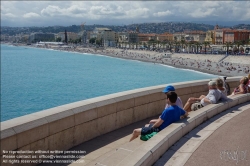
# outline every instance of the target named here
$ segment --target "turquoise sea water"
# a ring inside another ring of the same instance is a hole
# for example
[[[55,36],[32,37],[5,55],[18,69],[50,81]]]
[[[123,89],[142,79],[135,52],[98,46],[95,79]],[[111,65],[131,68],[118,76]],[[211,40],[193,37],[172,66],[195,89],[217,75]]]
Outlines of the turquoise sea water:
[[[1,45],[1,122],[9,119],[61,105],[86,99],[118,92],[145,87],[192,80],[208,79],[217,77],[218,76],[188,70],[178,69],[172,67],[168,67],[164,65],[114,58],[99,55],[83,54],[33,48],[17,47],[15,46]]]

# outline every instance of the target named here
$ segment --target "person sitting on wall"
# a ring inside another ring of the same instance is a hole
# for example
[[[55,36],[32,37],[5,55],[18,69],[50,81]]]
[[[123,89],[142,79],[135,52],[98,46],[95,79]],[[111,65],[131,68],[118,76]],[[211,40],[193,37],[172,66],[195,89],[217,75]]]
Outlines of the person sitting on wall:
[[[224,82],[221,78],[217,78],[216,80],[216,84],[217,88],[221,93],[221,99],[220,100],[224,101],[228,99],[227,96],[227,90],[224,86]]]
[[[166,96],[167,94],[167,93],[171,91],[175,91],[175,90],[174,86],[170,85],[169,85],[161,92],[165,93]],[[183,109],[183,106],[182,101],[180,97],[177,97],[176,103],[175,104],[181,108]],[[149,123],[149,124],[153,124],[153,123],[157,122],[158,119],[152,119]],[[166,103],[165,109],[166,109],[171,106],[170,104]],[[183,118],[182,116],[181,118]]]
[[[198,98],[193,97],[189,98],[183,109],[188,112],[193,111],[195,111],[205,106],[210,104],[214,104],[218,102],[222,95],[220,91],[218,90],[216,86],[216,82],[214,81],[210,81],[208,84],[209,91],[207,95],[208,96],[202,95]]]
[[[181,116],[185,116],[186,117],[188,115],[187,112],[182,109],[175,104],[177,99],[177,95],[175,92],[169,91],[167,94],[167,98],[166,102],[171,106],[164,110],[161,115],[158,119],[154,124],[146,124],[145,127],[141,128],[138,128],[133,131],[132,136],[130,139],[130,141],[134,140],[136,138],[140,135],[145,135],[150,134],[154,132],[158,132],[162,130],[172,123],[176,122],[176,121],[180,120]]]
[[[250,72],[248,75],[248,81],[249,79],[248,84],[248,93],[250,93]]]
[[[233,96],[239,94],[243,94],[248,93],[248,88],[249,90],[248,85],[249,80],[248,77],[242,77],[240,80],[240,85],[234,89],[234,90],[230,96]]]

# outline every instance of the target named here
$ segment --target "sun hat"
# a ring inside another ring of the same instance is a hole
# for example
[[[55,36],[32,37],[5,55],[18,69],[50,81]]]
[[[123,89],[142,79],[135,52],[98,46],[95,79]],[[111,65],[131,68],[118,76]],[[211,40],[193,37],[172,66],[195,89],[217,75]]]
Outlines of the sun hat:
[[[161,92],[166,93],[170,91],[175,91],[175,88],[171,85],[168,86]]]

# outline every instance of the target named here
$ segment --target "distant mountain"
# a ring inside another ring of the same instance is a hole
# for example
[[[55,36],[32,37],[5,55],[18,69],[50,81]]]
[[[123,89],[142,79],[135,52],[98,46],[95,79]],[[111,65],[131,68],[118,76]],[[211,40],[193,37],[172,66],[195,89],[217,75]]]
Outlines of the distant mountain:
[[[180,32],[187,30],[193,31],[194,30],[206,31],[215,29],[214,28],[215,23],[214,25],[201,23],[181,22],[163,22],[159,23],[142,23],[138,24],[122,25],[118,26],[110,25],[96,25],[98,24],[90,25],[85,25],[84,28],[85,30],[90,31],[97,27],[106,27],[111,29],[116,32],[131,31],[135,31],[137,26],[139,29],[140,33],[155,33],[159,34],[167,32],[171,33]],[[1,27],[1,34],[12,35],[21,34],[29,34],[34,32],[53,33],[63,32],[66,30],[69,32],[73,32],[77,33],[81,31],[81,29],[80,25],[74,25],[70,26],[60,26],[38,27]],[[240,29],[246,29],[250,30],[250,24],[244,24],[232,25],[226,26],[222,24],[219,24],[219,26],[225,28],[225,27],[229,28]]]

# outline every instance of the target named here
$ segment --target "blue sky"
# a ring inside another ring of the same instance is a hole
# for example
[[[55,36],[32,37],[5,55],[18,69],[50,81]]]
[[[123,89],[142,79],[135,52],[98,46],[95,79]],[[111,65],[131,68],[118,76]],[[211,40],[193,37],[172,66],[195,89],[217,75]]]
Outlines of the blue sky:
[[[86,25],[100,24],[107,25],[123,25],[135,23],[156,22],[200,22],[213,24],[223,22],[236,22],[250,24],[250,1],[1,1],[1,26],[13,26],[17,27],[30,26],[50,26],[59,25],[64,26],[75,25],[79,25],[83,22],[86,22]]]

